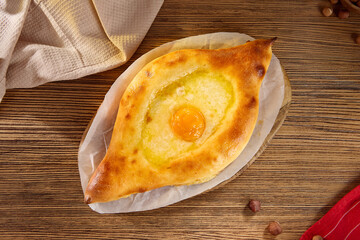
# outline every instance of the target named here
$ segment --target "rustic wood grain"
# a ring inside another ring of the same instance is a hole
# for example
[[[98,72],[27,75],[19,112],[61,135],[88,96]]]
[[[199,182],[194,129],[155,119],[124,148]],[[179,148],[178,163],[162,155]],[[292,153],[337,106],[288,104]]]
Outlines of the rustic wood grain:
[[[353,33],[360,33],[360,15],[352,14],[349,19],[341,20],[335,17],[326,18],[321,16],[319,7],[328,4],[326,0],[286,1],[279,0],[257,1],[181,1],[167,0],[163,6],[144,40],[130,61],[122,67],[76,80],[45,84],[37,88],[9,90],[0,106],[0,234],[2,239],[47,239],[52,238],[83,239],[275,239],[264,231],[269,221],[276,220],[280,222],[284,230],[276,239],[298,239],[304,231],[321,217],[342,197],[360,183],[360,49],[354,42]],[[82,134],[114,80],[136,59],[149,50],[166,42],[188,36],[219,31],[242,32],[257,38],[279,37],[273,49],[287,71],[292,87],[293,93],[291,106],[284,124],[261,156],[239,177],[222,187],[210,192],[161,209],[139,213],[103,215],[93,212],[84,204],[77,166],[77,150]],[[263,202],[262,212],[252,214],[245,206],[251,197]]]

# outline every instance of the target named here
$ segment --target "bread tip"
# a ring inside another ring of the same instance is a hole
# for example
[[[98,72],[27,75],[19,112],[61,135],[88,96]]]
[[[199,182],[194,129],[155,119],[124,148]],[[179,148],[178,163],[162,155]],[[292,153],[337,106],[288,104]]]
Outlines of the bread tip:
[[[89,195],[85,195],[84,200],[85,203],[88,204],[92,203],[92,200],[90,196]]]
[[[273,37],[275,38],[270,39],[270,44],[272,47],[273,43],[277,40],[277,37]]]

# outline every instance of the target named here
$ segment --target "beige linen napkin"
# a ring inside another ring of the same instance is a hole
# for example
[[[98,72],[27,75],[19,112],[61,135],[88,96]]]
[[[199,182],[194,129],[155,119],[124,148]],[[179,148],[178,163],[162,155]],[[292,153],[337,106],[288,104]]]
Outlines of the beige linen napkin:
[[[133,54],[149,29],[164,0],[20,0],[0,0],[0,102],[6,90],[12,88],[25,88],[34,87],[47,82],[77,78],[116,67],[126,62]]]

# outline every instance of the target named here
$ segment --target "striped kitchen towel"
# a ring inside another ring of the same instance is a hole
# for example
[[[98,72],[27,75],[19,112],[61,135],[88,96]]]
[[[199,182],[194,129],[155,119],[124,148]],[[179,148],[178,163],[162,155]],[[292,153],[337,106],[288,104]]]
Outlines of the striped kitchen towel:
[[[325,215],[317,222],[306,231],[300,239],[301,240],[311,240],[315,235],[319,235],[323,237],[323,239],[330,240],[360,240],[360,185],[359,185],[344,197]]]

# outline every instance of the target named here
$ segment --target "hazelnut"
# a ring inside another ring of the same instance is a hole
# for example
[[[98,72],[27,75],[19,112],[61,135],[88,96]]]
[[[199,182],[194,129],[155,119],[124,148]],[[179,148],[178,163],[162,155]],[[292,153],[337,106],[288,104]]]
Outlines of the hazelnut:
[[[356,4],[359,8],[360,6],[360,2],[359,0]]]
[[[332,4],[336,4],[340,1],[338,0],[330,0],[330,3]]]
[[[349,0],[354,3],[358,2],[358,0]]]
[[[345,19],[349,17],[350,13],[348,10],[343,9],[339,11],[338,16],[340,19]]]
[[[360,45],[360,35],[359,35],[355,38],[355,42],[359,45]]]
[[[257,200],[251,200],[248,205],[252,212],[256,212],[260,211],[261,207],[261,202]]]
[[[312,240],[323,240],[323,239],[320,235],[317,235],[313,236]]]
[[[275,236],[280,234],[282,233],[282,229],[279,223],[275,221],[271,222],[270,222],[268,226],[268,230],[271,234]]]
[[[332,15],[333,11],[332,8],[326,7],[324,8],[323,8],[322,12],[324,16],[328,17]]]

